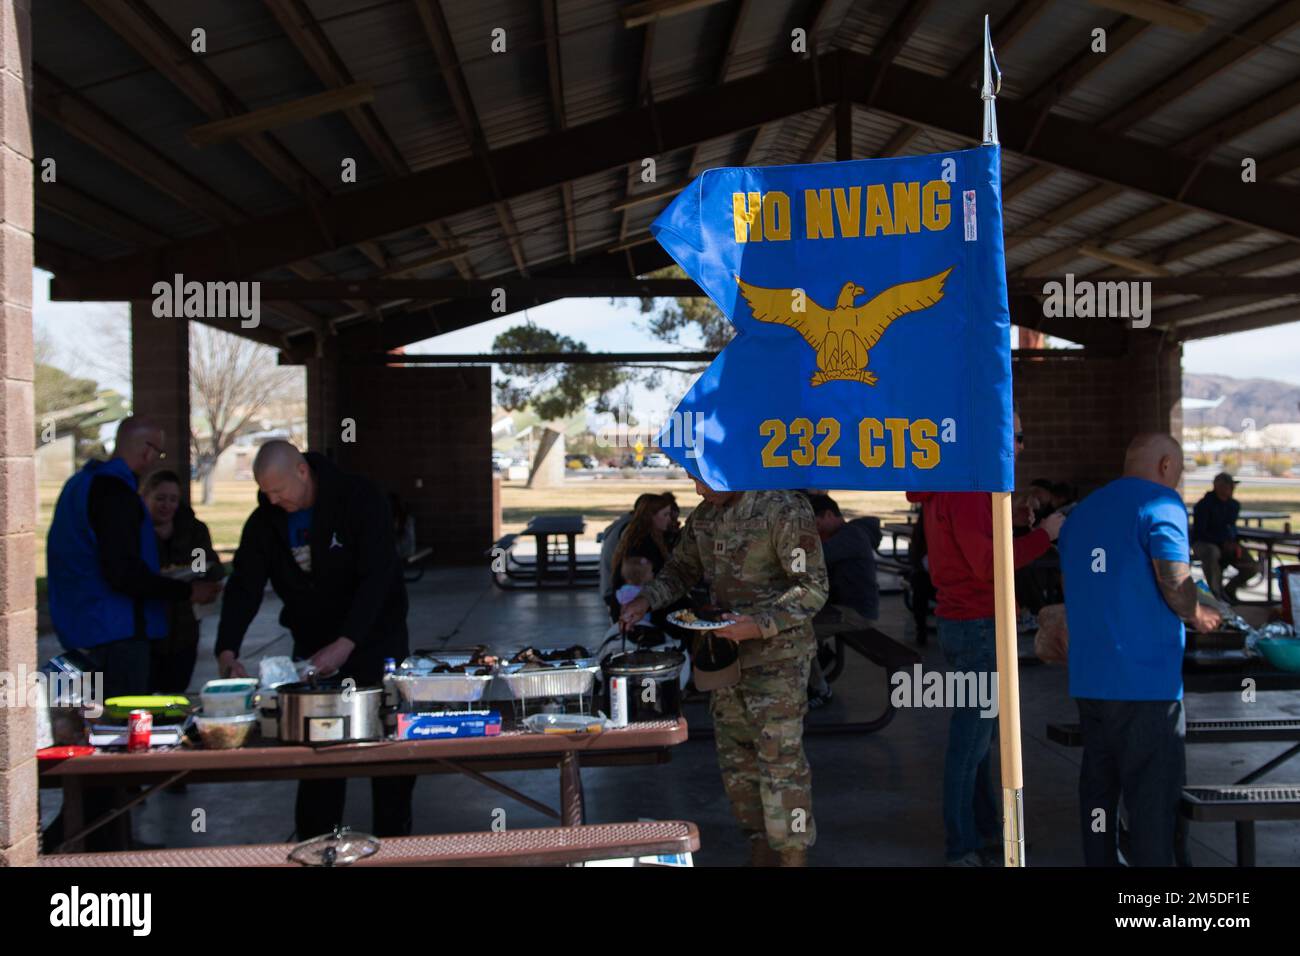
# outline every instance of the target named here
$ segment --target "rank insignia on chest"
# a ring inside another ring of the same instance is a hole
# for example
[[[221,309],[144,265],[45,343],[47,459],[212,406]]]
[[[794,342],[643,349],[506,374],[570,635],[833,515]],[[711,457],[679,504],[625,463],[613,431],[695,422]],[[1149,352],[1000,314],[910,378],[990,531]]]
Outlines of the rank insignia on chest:
[[[726,552],[725,543],[721,540],[715,540],[714,545],[714,553],[717,555],[722,555]]]

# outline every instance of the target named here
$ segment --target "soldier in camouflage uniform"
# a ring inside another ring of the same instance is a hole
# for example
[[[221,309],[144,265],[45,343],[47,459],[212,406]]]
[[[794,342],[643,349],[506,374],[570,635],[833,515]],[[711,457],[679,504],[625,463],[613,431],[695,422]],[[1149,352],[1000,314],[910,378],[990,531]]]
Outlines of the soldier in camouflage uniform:
[[[661,572],[623,612],[621,620],[631,626],[648,611],[679,601],[701,580],[709,585],[714,602],[731,609],[735,624],[712,633],[739,642],[741,676],[738,685],[714,691],[711,704],[720,769],[734,815],[749,836],[755,864],[801,865],[816,836],[811,804],[811,777],[802,742],[810,663],[817,646],[811,619],[827,600],[829,588],[820,542],[811,508],[805,496],[787,491],[714,492],[697,479],[695,488],[704,500],[687,519],[680,543]]]

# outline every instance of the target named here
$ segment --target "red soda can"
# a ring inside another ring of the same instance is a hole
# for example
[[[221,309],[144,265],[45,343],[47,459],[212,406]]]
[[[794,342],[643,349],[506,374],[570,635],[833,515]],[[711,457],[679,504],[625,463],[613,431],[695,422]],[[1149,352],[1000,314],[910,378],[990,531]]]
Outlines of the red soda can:
[[[150,711],[144,710],[134,710],[129,713],[127,751],[134,752],[148,751],[150,748],[152,728],[152,715]]]

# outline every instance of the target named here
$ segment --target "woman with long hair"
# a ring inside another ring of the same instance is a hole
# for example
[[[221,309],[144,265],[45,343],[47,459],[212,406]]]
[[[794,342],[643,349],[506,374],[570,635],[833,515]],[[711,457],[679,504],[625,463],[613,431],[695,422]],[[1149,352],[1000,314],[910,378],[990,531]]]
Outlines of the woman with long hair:
[[[665,495],[651,495],[642,499],[636,508],[632,518],[620,539],[612,563],[614,593],[626,583],[625,562],[649,561],[652,577],[662,569],[672,550],[665,537],[672,520],[672,502]],[[613,619],[617,620],[620,610],[616,599],[611,599],[610,604]]]
[[[225,572],[212,545],[209,529],[181,499],[180,478],[175,472],[163,470],[152,473],[142,484],[140,493],[152,521],[163,573],[197,572],[195,550],[201,550],[204,556],[202,578],[209,580],[221,580]],[[189,687],[196,660],[200,629],[190,600],[174,602],[170,609],[168,634],[165,638],[151,642],[152,672],[152,690],[161,693],[185,693]]]

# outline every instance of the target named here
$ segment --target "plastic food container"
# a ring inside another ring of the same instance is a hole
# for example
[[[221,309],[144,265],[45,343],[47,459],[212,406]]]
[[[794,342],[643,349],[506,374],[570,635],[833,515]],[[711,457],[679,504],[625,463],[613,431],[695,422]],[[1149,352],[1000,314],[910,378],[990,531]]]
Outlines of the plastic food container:
[[[1300,672],[1300,639],[1294,638],[1262,638],[1257,642],[1256,646],[1268,662],[1278,669],[1291,672]]]
[[[250,678],[232,678],[208,681],[201,690],[202,712],[205,717],[225,717],[250,713],[253,709],[253,698],[258,686],[258,680]]]
[[[212,716],[196,715],[194,719],[205,749],[219,750],[239,748],[244,745],[257,720],[257,715],[253,713],[231,716]]]
[[[110,698],[104,702],[105,717],[111,720],[126,720],[133,710],[147,710],[156,718],[183,718],[189,713],[190,701],[185,696],[175,695],[136,695]]]

